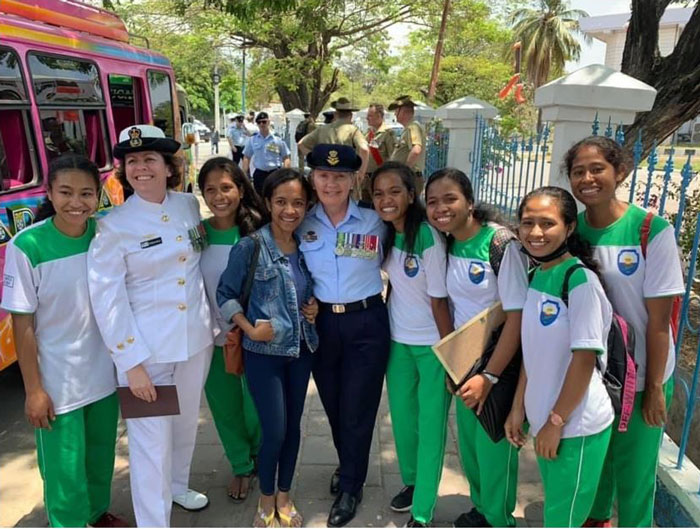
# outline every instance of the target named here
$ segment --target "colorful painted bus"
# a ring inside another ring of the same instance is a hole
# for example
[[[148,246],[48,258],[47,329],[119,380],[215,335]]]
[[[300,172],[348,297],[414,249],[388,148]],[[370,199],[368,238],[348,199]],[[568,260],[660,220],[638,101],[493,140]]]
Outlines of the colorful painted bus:
[[[45,196],[45,177],[50,160],[68,151],[85,154],[99,166],[104,184],[99,207],[104,210],[123,202],[123,191],[113,175],[114,163],[111,151],[120,130],[135,123],[150,123],[162,128],[167,136],[180,139],[181,110],[177,103],[176,86],[172,68],[167,58],[150,50],[134,46],[122,21],[116,15],[74,0],[0,0],[0,270],[4,265],[5,244],[15,233],[32,223],[37,206]],[[0,371],[16,359],[9,315],[0,311]]]

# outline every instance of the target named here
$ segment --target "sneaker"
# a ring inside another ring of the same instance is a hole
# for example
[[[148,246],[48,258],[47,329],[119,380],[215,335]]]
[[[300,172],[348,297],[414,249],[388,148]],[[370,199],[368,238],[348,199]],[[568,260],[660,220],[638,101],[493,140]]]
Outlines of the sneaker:
[[[415,520],[412,515],[407,523],[403,526],[408,528],[415,527],[430,527],[430,524],[425,523]]]
[[[177,495],[173,495],[172,501],[187,511],[199,511],[207,507],[209,503],[207,496],[191,489],[188,489],[186,493]]]
[[[595,519],[591,518],[587,518],[582,527],[606,528],[612,527],[610,519],[600,520]]]
[[[390,504],[390,508],[396,512],[405,512],[409,511],[412,507],[413,502],[414,486],[406,486],[393,498]]]
[[[492,527],[488,522],[484,516],[476,508],[472,508],[468,513],[463,513],[456,519],[454,523],[454,527]]]
[[[128,522],[124,519],[120,517],[114,515],[108,512],[105,512],[94,522],[89,526],[96,528],[122,528],[129,527]]]

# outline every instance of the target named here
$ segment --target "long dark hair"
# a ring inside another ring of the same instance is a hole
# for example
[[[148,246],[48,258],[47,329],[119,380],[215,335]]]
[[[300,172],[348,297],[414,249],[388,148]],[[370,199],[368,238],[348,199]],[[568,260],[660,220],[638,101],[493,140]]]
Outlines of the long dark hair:
[[[494,223],[500,225],[507,226],[501,214],[494,207],[483,203],[475,204],[475,199],[472,185],[470,180],[464,172],[455,168],[445,168],[432,173],[428,179],[425,188],[426,201],[431,184],[443,178],[450,179],[458,185],[466,201],[474,205],[472,212],[472,217],[483,226],[489,223]],[[451,235],[446,235],[448,252],[451,247],[455,238]]]
[[[94,183],[99,197],[100,185],[100,179],[99,170],[96,164],[86,157],[82,155],[71,153],[66,153],[54,159],[50,163],[47,178],[47,188],[51,190],[59,172],[66,170],[76,170],[81,171],[90,176]],[[35,223],[55,215],[56,211],[51,201],[46,197],[39,206],[34,219]]]
[[[612,165],[616,173],[624,172],[626,178],[634,166],[633,157],[631,153],[612,139],[602,136],[590,136],[581,140],[572,146],[566,153],[563,164],[566,170],[566,174],[570,176],[574,161],[580,149],[586,147],[593,147],[597,149],[606,160],[606,161]]]
[[[562,188],[553,186],[544,186],[529,192],[523,199],[518,208],[517,215],[519,221],[521,220],[524,209],[530,199],[538,197],[548,197],[554,201],[557,205],[563,221],[567,227],[576,225],[578,212],[576,202],[572,194],[568,191]],[[569,253],[582,261],[584,265],[595,273],[603,283],[598,263],[593,256],[593,251],[589,243],[580,237],[577,231],[574,228],[566,241]]]
[[[241,169],[231,160],[225,157],[219,156],[206,161],[198,173],[197,182],[199,189],[203,193],[208,175],[215,170],[220,170],[229,176],[238,188],[241,198],[235,217],[235,223],[239,230],[240,236],[242,237],[257,230],[265,221],[265,208],[250,182]]]
[[[313,190],[311,185],[307,179],[297,170],[290,168],[281,168],[274,171],[267,176],[263,185],[262,194],[263,199],[267,200],[271,200],[274,190],[281,185],[293,181],[299,181],[305,193],[307,201],[307,206],[312,201],[313,195]],[[268,217],[270,212],[268,210]]]
[[[409,204],[405,214],[404,223],[404,229],[406,245],[405,250],[408,255],[414,254],[415,242],[419,233],[421,224],[426,218],[426,214],[425,209],[419,199],[415,184],[416,180],[416,174],[411,168],[401,162],[389,161],[380,166],[373,174],[371,182],[373,192],[376,179],[383,174],[391,172],[398,176],[402,184],[408,192],[413,194],[413,200]],[[387,227],[387,235],[384,239],[383,244],[384,260],[388,257],[395,240],[396,230],[392,222],[383,222]]]

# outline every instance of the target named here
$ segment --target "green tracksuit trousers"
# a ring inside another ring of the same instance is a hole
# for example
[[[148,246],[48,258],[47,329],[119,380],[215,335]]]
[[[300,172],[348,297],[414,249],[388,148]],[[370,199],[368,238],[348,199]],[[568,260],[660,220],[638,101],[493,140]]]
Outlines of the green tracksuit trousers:
[[[67,413],[57,415],[50,429],[35,429],[39,468],[44,484],[44,501],[50,525],[54,527],[84,527],[94,522],[108,510],[111,499],[111,488],[115,456],[115,447],[119,409],[117,395],[113,394],[102,399]]]
[[[401,476],[405,485],[414,487],[412,514],[415,520],[428,524],[432,519],[441,477],[447,432],[447,420],[451,396],[446,390],[444,382],[445,372],[430,346],[407,345],[392,341],[386,377],[389,402],[393,430]]]
[[[217,345],[214,350],[209,373],[205,385],[205,393],[215,425],[234,475],[246,474],[252,471],[254,467],[253,458],[257,455],[260,443],[261,433],[257,412],[247,387],[245,377],[226,373],[224,365],[223,348]]]
[[[479,422],[474,411],[466,407],[461,399],[457,399],[456,417],[458,429],[458,441],[462,466],[469,483],[471,500],[475,507],[493,527],[515,527],[515,519],[512,514],[515,508],[518,472],[518,449],[512,446],[505,438],[497,443],[493,442]]]
[[[664,428],[648,426],[643,418],[642,411],[644,391],[636,393],[634,409],[629,422],[627,432],[617,432],[619,417],[615,418],[609,449],[595,501],[591,510],[590,517],[596,520],[606,520],[612,518],[613,504],[616,496],[619,527],[652,527],[658,456]],[[673,390],[673,378],[664,385],[667,407],[670,406]]]
[[[551,461],[537,456],[537,458],[544,488],[544,527],[581,527],[588,516],[595,497],[611,435],[611,426],[598,434],[562,439],[557,452],[557,457]]]

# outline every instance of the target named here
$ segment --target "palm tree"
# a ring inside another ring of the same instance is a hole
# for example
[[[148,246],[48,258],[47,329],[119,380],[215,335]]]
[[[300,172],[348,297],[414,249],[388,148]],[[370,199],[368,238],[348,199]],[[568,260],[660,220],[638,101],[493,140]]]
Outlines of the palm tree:
[[[579,30],[579,18],[589,16],[584,10],[571,9],[568,0],[539,0],[539,9],[523,8],[516,10],[511,17],[514,40],[522,42],[522,58],[524,65],[524,73],[527,80],[535,89],[547,82],[551,72],[563,71],[566,61],[579,60],[581,47],[575,35],[582,35],[587,44],[592,39]]]

